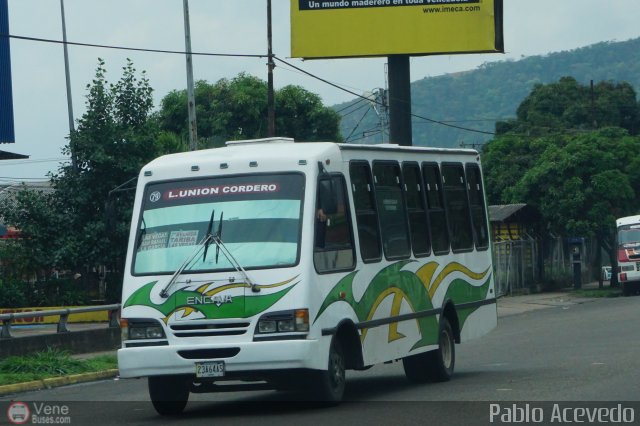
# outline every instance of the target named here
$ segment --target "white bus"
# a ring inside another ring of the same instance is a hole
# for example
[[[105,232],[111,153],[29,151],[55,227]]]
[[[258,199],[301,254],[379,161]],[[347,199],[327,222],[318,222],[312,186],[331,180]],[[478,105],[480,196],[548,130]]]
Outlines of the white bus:
[[[185,408],[190,392],[212,392],[241,380],[278,389],[303,388],[327,403],[343,399],[346,369],[361,370],[379,363],[402,360],[407,379],[412,382],[449,381],[455,366],[455,343],[482,336],[497,326],[497,316],[488,225],[479,154],[469,149],[437,149],[391,145],[351,145],[326,142],[296,143],[287,138],[227,142],[227,147],[163,156],[142,167],[138,180],[122,296],[122,348],[117,352],[121,378],[148,377],[150,399],[159,414],[177,414]]]
[[[616,221],[617,232],[616,237],[618,252],[618,281],[622,288],[623,295],[627,296],[640,290],[640,215],[618,218]]]

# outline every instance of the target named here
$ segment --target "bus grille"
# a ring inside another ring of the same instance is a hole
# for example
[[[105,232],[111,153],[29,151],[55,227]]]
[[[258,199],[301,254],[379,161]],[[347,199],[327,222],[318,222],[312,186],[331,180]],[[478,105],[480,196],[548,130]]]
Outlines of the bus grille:
[[[197,337],[220,336],[225,336],[242,335],[246,333],[250,324],[249,322],[229,322],[217,323],[201,323],[179,324],[173,324],[169,326],[175,337]]]

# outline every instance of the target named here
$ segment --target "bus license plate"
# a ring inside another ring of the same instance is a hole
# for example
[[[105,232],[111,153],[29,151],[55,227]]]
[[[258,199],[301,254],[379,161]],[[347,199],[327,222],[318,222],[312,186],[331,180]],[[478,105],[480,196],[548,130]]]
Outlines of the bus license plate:
[[[195,364],[196,368],[196,377],[199,378],[222,377],[225,375],[225,365],[224,361],[213,361],[209,362],[199,362]]]

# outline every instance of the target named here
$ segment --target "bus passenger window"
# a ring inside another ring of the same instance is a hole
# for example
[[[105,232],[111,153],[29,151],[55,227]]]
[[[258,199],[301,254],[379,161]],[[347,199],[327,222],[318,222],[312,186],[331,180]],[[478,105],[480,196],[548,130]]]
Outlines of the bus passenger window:
[[[467,195],[467,190],[463,167],[461,164],[444,164],[442,168],[444,196],[445,195],[446,210],[449,220],[451,240],[451,247],[453,251],[470,250],[473,246],[473,239],[470,220],[470,213]]]
[[[488,246],[488,232],[482,182],[479,166],[475,164],[467,164],[466,169],[468,183],[469,197],[473,229],[477,249],[486,249]]]
[[[415,257],[428,255],[430,251],[430,239],[428,225],[428,221],[426,213],[424,195],[423,197],[424,189],[421,181],[420,170],[417,163],[405,163],[403,166],[403,174],[405,186],[406,202],[409,220],[409,224],[411,236],[411,243]]]
[[[372,179],[369,164],[363,161],[355,161],[350,164],[350,176],[352,187],[358,233],[358,239],[362,260],[365,262],[374,262],[381,260],[381,249],[378,222],[378,217],[375,202]]]
[[[373,169],[377,205],[380,218],[381,232],[384,252],[386,257],[390,259],[402,258],[406,258],[410,256],[410,246],[407,219],[401,184],[402,183],[399,165],[394,162],[374,162]]]
[[[434,163],[423,164],[423,182],[426,194],[427,201],[428,215],[432,239],[432,246],[434,254],[445,254],[449,253],[449,238],[448,227],[442,192],[442,184],[438,165]]]
[[[315,217],[314,262],[316,269],[319,273],[337,271],[353,268],[355,259],[350,218],[346,193],[346,184],[343,176],[332,176],[337,202],[337,208],[335,213],[327,213],[320,204],[318,195],[314,213]]]

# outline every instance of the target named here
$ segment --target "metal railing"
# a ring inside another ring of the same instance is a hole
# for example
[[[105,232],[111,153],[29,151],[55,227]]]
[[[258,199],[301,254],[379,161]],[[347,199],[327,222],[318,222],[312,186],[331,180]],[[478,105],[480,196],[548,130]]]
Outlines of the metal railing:
[[[13,337],[11,334],[11,326],[13,321],[26,318],[36,318],[59,315],[60,318],[57,324],[57,333],[66,333],[70,332],[67,325],[69,315],[81,313],[103,311],[108,311],[108,328],[119,328],[119,318],[118,313],[120,309],[120,304],[112,304],[110,305],[93,306],[74,308],[69,308],[53,310],[39,311],[30,311],[15,313],[0,314],[0,320],[2,323],[2,327],[0,331],[0,338],[4,339]]]

